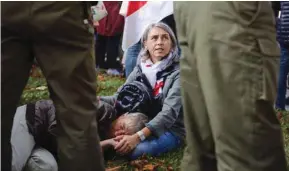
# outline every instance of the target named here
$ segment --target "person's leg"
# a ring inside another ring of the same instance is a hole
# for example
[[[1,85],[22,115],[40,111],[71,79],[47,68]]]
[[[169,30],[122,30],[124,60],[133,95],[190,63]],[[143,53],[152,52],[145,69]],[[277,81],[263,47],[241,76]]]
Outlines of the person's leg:
[[[116,36],[112,36],[108,37],[107,52],[107,60],[108,68],[115,69],[120,69],[120,62],[117,61],[117,57],[119,56],[119,47],[121,36],[122,35],[114,35]]]
[[[180,65],[181,69],[182,101],[184,112],[184,120],[186,131],[186,146],[181,166],[182,170],[207,171],[217,171],[217,168],[212,130],[206,105],[205,99],[200,80],[198,76],[197,57],[191,49],[195,41],[193,37],[197,36],[195,25],[202,20],[201,14],[200,17],[195,8],[202,4],[197,2],[176,2],[174,5],[174,15],[176,22],[179,44],[182,51]],[[187,30],[188,25],[192,26]]]
[[[285,110],[286,93],[287,89],[287,77],[289,70],[289,46],[283,45],[285,44],[280,44],[281,48],[280,68],[279,72],[278,85],[277,97],[276,99],[275,108],[283,110]]]
[[[1,138],[1,170],[10,171],[11,169],[11,164],[12,154],[10,141],[11,137],[11,131],[13,122],[13,118],[16,110],[17,104],[19,102],[21,94],[27,82],[29,76],[29,72],[33,62],[33,57],[32,53],[31,44],[21,35],[26,35],[26,29],[25,24],[28,18],[27,3],[23,3],[21,7],[16,12],[14,6],[17,2],[1,2],[1,71]]]
[[[95,54],[96,68],[98,65],[98,67],[103,69],[107,69],[107,62],[105,62],[106,49],[107,43],[107,37],[99,34],[98,33],[95,46],[96,48],[95,47],[96,52],[95,50]]]
[[[56,161],[53,155],[47,150],[43,148],[39,147],[35,147],[32,152],[25,166],[24,171],[58,171],[58,166]]]
[[[132,46],[127,49],[125,53],[126,57],[125,58],[125,75],[127,79],[129,75],[133,70],[136,65],[137,62],[137,58],[139,54],[141,49],[141,45],[140,40],[139,42]]]
[[[11,136],[12,157],[12,171],[22,171],[27,161],[28,160],[35,145],[35,141],[33,136],[30,133],[27,125],[26,118],[26,105],[17,108],[14,119],[13,124]]]
[[[205,154],[208,150],[200,147],[204,147],[202,138],[211,131],[214,138],[215,154],[210,157],[217,159],[217,170],[230,170],[257,171],[287,170],[280,125],[273,109],[273,102],[275,98],[276,78],[276,73],[278,57],[278,48],[276,40],[272,10],[268,2],[235,2],[201,2],[177,3],[175,12],[177,25],[177,29],[180,34],[179,38],[182,49],[181,73],[183,89],[184,97],[200,98],[193,96],[191,89],[200,85],[205,103],[203,110],[207,110],[209,123],[206,128],[200,129],[202,125],[193,121],[199,115],[195,112],[189,113],[185,112],[186,119],[192,119],[186,122],[188,140],[190,155],[195,156],[184,161],[183,170],[192,169],[206,171],[202,166],[203,162],[201,154]],[[198,107],[196,101],[189,98],[182,100],[191,106],[192,111]],[[194,77],[198,79],[189,80]]]
[[[100,147],[96,120],[97,116],[96,85],[96,78],[94,52],[94,31],[92,25],[83,23],[84,17],[82,2],[48,2],[32,3],[33,11],[40,11],[45,9],[46,11],[37,15],[33,15],[31,21],[38,21],[34,25],[34,49],[35,55],[51,89],[50,93],[56,109],[57,127],[57,134],[59,169],[61,171],[79,171],[104,170],[104,165],[103,158]],[[51,6],[56,8],[47,8]]]
[[[134,160],[143,155],[157,156],[162,154],[173,150],[181,146],[181,140],[176,136],[169,132],[167,132],[160,136],[161,137],[149,139],[139,143],[130,155],[130,157],[133,161]]]

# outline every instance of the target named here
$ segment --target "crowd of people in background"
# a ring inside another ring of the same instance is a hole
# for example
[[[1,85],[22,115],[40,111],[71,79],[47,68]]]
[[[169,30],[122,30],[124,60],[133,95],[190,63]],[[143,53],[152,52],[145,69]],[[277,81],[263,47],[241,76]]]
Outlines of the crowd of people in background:
[[[141,45],[140,40],[135,44],[130,47],[124,52],[120,49],[121,43],[121,38],[125,22],[124,17],[120,14],[120,10],[122,3],[121,1],[111,1],[109,2],[104,2],[108,15],[99,21],[99,24],[96,28],[96,44],[95,53],[97,57],[96,63],[96,67],[107,69],[107,73],[110,75],[114,75],[118,76],[123,75],[127,78],[131,72],[132,72],[137,62],[137,58],[139,54],[141,49]],[[286,96],[289,85],[288,77],[289,67],[289,54],[288,50],[289,38],[289,3],[276,1],[277,2],[272,2],[272,6],[276,19],[277,40],[278,40],[281,51],[280,66],[278,80],[278,88],[276,101],[275,105],[276,109],[285,110],[285,106],[289,104],[289,96]],[[167,16],[160,21],[170,26],[176,35],[176,29],[174,15],[172,14]],[[181,53],[181,49],[179,49],[179,53]]]
[[[97,32],[96,38],[95,49],[96,63],[96,67],[104,69],[107,69],[107,73],[111,75],[120,76],[122,71],[121,64],[120,62],[122,57],[120,52],[120,48],[121,38],[124,26],[124,17],[121,15],[119,13],[121,2],[115,1],[104,1],[103,3],[107,11],[107,16],[100,20],[98,26],[96,26],[96,34]]]

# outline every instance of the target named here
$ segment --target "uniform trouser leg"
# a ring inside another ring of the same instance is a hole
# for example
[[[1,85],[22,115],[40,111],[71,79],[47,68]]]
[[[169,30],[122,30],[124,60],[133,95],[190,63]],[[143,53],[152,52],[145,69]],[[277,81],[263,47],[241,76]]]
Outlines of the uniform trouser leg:
[[[96,117],[97,113],[96,108],[96,77],[94,67],[93,34],[93,30],[91,25],[84,24],[84,12],[81,2],[34,2],[20,3],[18,2],[8,6],[12,8],[6,10],[4,21],[2,16],[2,23],[12,30],[18,30],[18,34],[11,34],[6,37],[6,44],[2,42],[2,47],[6,45],[6,49],[2,49],[2,67],[7,59],[11,60],[10,65],[6,64],[2,71],[2,75],[5,79],[2,82],[2,92],[5,88],[5,98],[14,98],[4,103],[13,107],[16,105],[29,73],[30,65],[23,69],[28,64],[27,58],[32,56],[36,58],[46,78],[51,91],[50,94],[56,108],[57,126],[58,132],[57,139],[58,145],[59,171],[82,171],[104,170],[103,158],[101,153],[97,128]],[[22,22],[15,16],[23,16],[27,5],[29,8],[27,17],[29,22],[27,32],[21,35],[22,39],[17,37],[23,29],[19,28],[27,23],[18,24]],[[7,122],[12,121],[14,111],[10,111],[6,114],[11,114]],[[29,41],[24,41],[24,36],[29,36]],[[15,66],[16,62],[23,66]],[[11,78],[10,85],[7,83]],[[0,7],[4,8],[2,2]],[[29,53],[31,48],[32,55]],[[9,124],[10,127],[7,132],[12,128]],[[15,89],[17,93],[14,93]]]
[[[1,148],[1,170],[7,171],[11,170],[11,162],[12,156],[10,140],[13,120],[17,105],[28,78],[31,65],[32,65],[33,59],[30,55],[32,50],[29,47],[29,43],[26,43],[16,36],[11,36],[10,37],[11,33],[3,27],[1,27],[1,64],[1,99]]]
[[[272,11],[269,2],[176,2],[174,15],[176,19],[178,36],[182,50],[181,69],[182,88],[186,131],[188,148],[185,152],[182,166],[183,170],[204,171],[270,171],[277,170],[286,171],[286,163],[283,144],[283,139],[280,126],[273,109],[273,104],[276,92],[276,88],[279,50],[277,45]],[[208,162],[216,159],[216,164]],[[207,164],[213,166],[206,169]]]
[[[51,36],[38,40],[34,47],[35,54],[49,85],[52,89],[51,93],[51,97],[54,102],[56,110],[56,115],[58,123],[57,125],[59,133],[57,140],[59,149],[58,154],[60,171],[76,171],[83,170],[87,171],[100,170],[104,170],[103,159],[99,142],[96,119],[97,115],[96,100],[96,76],[94,68],[95,63],[93,45],[93,32],[89,32],[88,29],[92,29],[92,26],[83,24],[83,18],[73,15],[81,10],[77,6],[71,5],[69,9],[69,14],[76,17],[72,19],[63,17],[55,21],[55,28],[45,30]],[[44,14],[44,16],[39,16],[39,20],[42,17],[49,17],[49,14]],[[65,30],[66,34],[57,31],[62,29]],[[73,24],[75,19],[75,25],[70,25],[71,21]]]

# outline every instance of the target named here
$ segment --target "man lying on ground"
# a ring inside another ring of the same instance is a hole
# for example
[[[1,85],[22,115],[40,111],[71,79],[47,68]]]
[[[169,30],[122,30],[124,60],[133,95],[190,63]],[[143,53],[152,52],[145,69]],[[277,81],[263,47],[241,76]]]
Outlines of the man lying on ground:
[[[13,151],[12,164],[12,171],[23,171],[21,170],[30,171],[57,171],[58,169],[56,159],[57,148],[56,141],[56,125],[55,108],[51,100],[41,100],[34,103],[25,105],[18,107],[14,119],[11,138],[11,142]],[[103,139],[100,143],[103,150],[115,146],[117,142],[113,138],[116,132],[117,131],[121,131],[127,134],[133,134],[145,127],[145,123],[148,122],[148,118],[144,114],[138,113],[125,114],[116,119],[115,119],[113,108],[106,107],[105,106],[106,111],[101,110],[105,108],[100,108],[97,120],[101,126],[102,130],[106,130]],[[115,120],[109,124],[103,122],[111,119]],[[107,104],[101,103],[103,107]]]

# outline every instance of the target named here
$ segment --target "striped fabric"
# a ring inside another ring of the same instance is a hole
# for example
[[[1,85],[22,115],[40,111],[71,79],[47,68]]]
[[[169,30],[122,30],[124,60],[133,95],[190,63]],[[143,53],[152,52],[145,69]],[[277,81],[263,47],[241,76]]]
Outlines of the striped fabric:
[[[287,45],[288,43],[289,45],[289,2],[287,1],[281,1],[281,14],[280,18],[278,22],[277,30],[278,38],[279,42]]]

